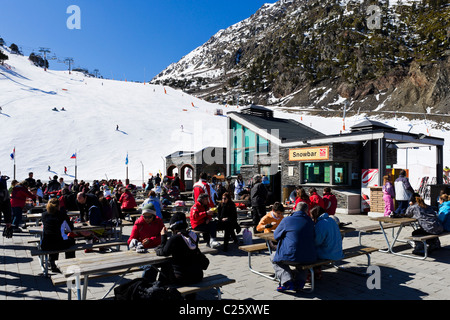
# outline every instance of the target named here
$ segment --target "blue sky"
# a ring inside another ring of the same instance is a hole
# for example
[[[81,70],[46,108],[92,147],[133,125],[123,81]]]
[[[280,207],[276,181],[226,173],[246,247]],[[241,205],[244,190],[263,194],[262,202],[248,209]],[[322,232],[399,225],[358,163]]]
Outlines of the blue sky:
[[[74,58],[74,67],[81,67],[92,71],[97,68],[105,78],[124,79],[138,81],[148,81],[172,63],[177,61],[194,49],[204,43],[217,32],[251,16],[265,3],[272,3],[276,1],[252,0],[124,0],[2,0],[0,14],[0,35],[8,45],[15,42],[27,56],[33,51],[37,52],[40,47],[46,47],[61,60],[67,57]],[[81,11],[81,30],[70,30],[67,26],[67,21],[72,15],[67,13],[67,8],[72,5],[78,6]],[[50,69],[60,69],[68,68],[63,64],[50,60]]]

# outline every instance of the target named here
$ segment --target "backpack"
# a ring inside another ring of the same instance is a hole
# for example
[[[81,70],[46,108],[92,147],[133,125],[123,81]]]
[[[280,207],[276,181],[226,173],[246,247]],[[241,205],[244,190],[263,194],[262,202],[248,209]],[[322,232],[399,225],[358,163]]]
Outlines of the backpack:
[[[95,206],[92,206],[89,208],[88,217],[90,225],[94,226],[98,226],[102,225],[103,219],[102,213],[99,207]]]
[[[0,177],[0,202],[6,201],[8,199],[9,193],[7,187],[7,180],[2,177]]]
[[[129,282],[119,286],[114,289],[115,300],[121,300],[128,301],[132,300],[145,301],[182,301],[183,299],[179,291],[174,288],[170,288],[166,286],[162,286],[159,281],[151,282],[150,280],[143,278],[139,278],[129,281]]]

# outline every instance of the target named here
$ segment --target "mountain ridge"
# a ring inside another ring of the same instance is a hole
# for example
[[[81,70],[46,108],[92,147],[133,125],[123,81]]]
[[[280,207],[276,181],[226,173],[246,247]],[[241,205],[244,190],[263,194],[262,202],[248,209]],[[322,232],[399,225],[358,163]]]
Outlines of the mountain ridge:
[[[379,29],[370,29],[368,10],[373,2],[365,1],[319,1],[285,0],[263,6],[251,17],[218,32],[203,45],[195,49],[176,63],[172,64],[153,79],[151,83],[167,85],[198,96],[213,102],[244,105],[252,103],[273,106],[310,108],[311,112],[326,111],[331,115],[342,114],[345,104],[348,112],[406,112],[422,114],[449,114],[450,107],[450,6],[442,1],[403,1],[379,2],[377,7],[381,16]]]

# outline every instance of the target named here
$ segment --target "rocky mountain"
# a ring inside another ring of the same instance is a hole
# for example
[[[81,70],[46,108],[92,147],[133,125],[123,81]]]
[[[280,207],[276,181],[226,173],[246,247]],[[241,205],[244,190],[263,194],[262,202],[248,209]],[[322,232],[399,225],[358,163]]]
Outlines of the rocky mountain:
[[[328,115],[342,114],[345,105],[346,112],[384,113],[388,116],[397,113],[444,116],[450,114],[450,5],[445,0],[399,0],[381,1],[347,0],[281,0],[272,4],[265,4],[251,17],[215,34],[207,42],[161,72],[151,82],[178,88],[212,102],[239,105],[253,103],[295,110],[303,109]]]

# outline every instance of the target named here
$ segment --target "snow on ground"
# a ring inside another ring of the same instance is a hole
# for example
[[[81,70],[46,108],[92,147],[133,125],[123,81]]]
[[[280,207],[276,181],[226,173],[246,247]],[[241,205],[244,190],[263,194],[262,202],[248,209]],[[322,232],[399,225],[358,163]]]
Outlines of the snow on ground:
[[[27,58],[11,54],[4,48],[10,59],[6,61],[11,68],[0,66],[0,106],[3,110],[0,116],[0,173],[13,177],[13,162],[9,157],[15,146],[16,152],[16,179],[21,180],[27,177],[29,171],[33,171],[38,179],[46,180],[55,173],[70,182],[74,178],[75,160],[69,159],[73,153],[77,152],[78,179],[88,180],[107,178],[126,179],[126,154],[129,158],[129,178],[135,183],[142,181],[142,169],[146,181],[150,173],[164,172],[164,161],[166,156],[177,151],[197,151],[209,146],[226,147],[227,122],[225,116],[214,116],[215,109],[223,109],[223,113],[240,110],[236,107],[212,104],[171,88],[146,84],[89,78],[79,73],[70,74],[66,71],[45,71],[32,65]],[[410,149],[406,158],[406,150],[399,150],[397,168],[411,168],[411,182],[414,186],[420,177],[434,175],[435,161],[435,148]],[[326,134],[338,134],[343,128],[343,118],[322,118],[299,111],[295,113],[284,113],[274,108],[276,117],[294,119]],[[400,117],[389,120],[379,120],[402,131],[428,134],[448,140],[449,136],[448,130],[432,129],[432,123],[421,120],[410,122]],[[345,118],[347,132],[352,125],[364,120],[364,115]],[[447,142],[444,151],[444,165],[450,166],[450,150]],[[64,175],[64,166],[68,167],[68,174]],[[58,107],[58,112],[51,110]],[[60,111],[63,106],[66,111]]]
[[[0,66],[0,105],[3,111],[0,115],[0,172],[13,178],[13,162],[9,157],[15,146],[16,154],[16,178],[20,180],[27,177],[29,171],[34,171],[35,177],[46,181],[48,177],[56,174],[72,181],[76,162],[69,158],[77,151],[78,178],[86,180],[109,178],[125,179],[127,152],[129,159],[129,179],[141,181],[143,164],[145,181],[150,173],[164,172],[164,158],[171,153],[181,150],[197,151],[208,146],[226,147],[226,136],[224,130],[226,126],[226,117],[214,116],[215,109],[223,107],[206,102],[171,88],[145,84],[88,78],[78,72],[69,75],[67,71],[45,71],[32,65],[27,58],[10,54],[4,49],[9,57],[6,62],[11,68]],[[68,176],[64,175],[64,166],[68,167]],[[63,108],[67,111],[51,111],[55,107],[59,110]],[[228,106],[229,111],[237,109]],[[118,124],[120,131],[115,131]],[[52,172],[47,172],[50,165]]]

